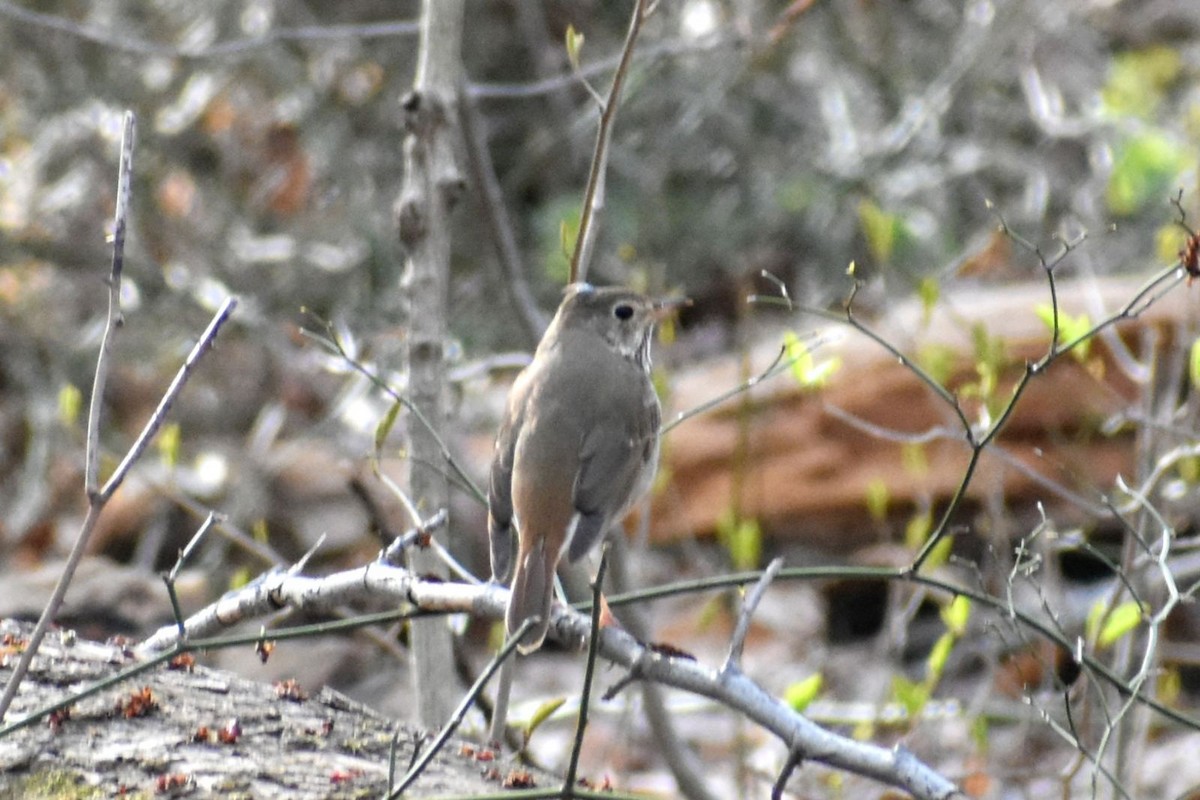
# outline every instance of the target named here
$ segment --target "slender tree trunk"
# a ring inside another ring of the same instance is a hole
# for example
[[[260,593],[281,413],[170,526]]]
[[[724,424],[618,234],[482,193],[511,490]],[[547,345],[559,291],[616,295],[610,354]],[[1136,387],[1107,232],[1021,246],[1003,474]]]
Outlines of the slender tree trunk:
[[[451,244],[449,214],[464,186],[455,155],[458,88],[460,84],[463,0],[423,0],[419,59],[414,88],[403,100],[408,132],[404,146],[406,175],[397,208],[400,238],[408,257],[403,289],[410,303],[408,357],[410,398],[424,419],[438,432],[443,428],[445,372],[444,353]],[[451,633],[443,617],[412,622],[410,641],[419,720],[423,726],[436,727],[449,718],[458,697],[457,686],[445,677],[453,672]],[[424,515],[447,506],[448,494],[444,460],[437,436],[411,415],[409,427],[411,495]],[[412,549],[408,566],[419,574],[446,575],[446,567],[431,553]]]

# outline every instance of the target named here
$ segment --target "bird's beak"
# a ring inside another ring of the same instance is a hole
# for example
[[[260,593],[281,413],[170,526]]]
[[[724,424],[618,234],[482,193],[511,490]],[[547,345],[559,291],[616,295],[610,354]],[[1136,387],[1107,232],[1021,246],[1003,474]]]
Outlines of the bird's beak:
[[[692,299],[684,297],[676,297],[674,298],[661,298],[654,301],[652,307],[654,316],[656,321],[660,321],[670,316],[681,308],[692,306]]]

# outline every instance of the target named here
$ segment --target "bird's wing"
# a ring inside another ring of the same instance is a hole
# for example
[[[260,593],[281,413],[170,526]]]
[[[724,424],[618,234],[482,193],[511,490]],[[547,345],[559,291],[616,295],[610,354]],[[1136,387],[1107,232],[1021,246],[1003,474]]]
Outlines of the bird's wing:
[[[502,583],[508,583],[513,569],[513,557],[516,546],[513,524],[512,477],[515,448],[522,427],[530,384],[530,371],[528,368],[519,375],[510,392],[506,416],[496,439],[489,476],[488,499],[488,523],[491,567],[493,580]]]
[[[638,369],[634,377],[626,374],[597,386],[597,391],[604,395],[600,407],[615,411],[600,416],[584,437],[581,449],[580,466],[574,489],[574,505],[580,516],[568,549],[568,559],[575,562],[597,544],[610,524],[626,511],[646,487],[640,479],[643,467],[652,468],[656,451],[660,414],[657,398],[644,375]],[[628,409],[641,407],[642,414],[630,414]]]

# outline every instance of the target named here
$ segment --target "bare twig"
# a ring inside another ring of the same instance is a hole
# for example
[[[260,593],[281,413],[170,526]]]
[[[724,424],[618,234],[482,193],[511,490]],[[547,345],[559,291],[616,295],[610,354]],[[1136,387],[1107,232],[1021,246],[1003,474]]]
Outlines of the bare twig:
[[[599,645],[600,619],[602,608],[602,584],[607,569],[609,544],[605,542],[602,547],[599,567],[592,586],[593,596],[593,604],[591,612],[589,640],[583,687],[581,695],[575,736],[568,767],[564,777],[562,792],[562,800],[568,800],[576,781],[579,758],[581,752],[588,719],[589,706]]]
[[[495,672],[505,660],[512,656],[523,635],[535,623],[536,619],[527,619],[518,630],[491,660],[477,679],[464,696],[431,745],[424,750],[397,786],[388,793],[389,800],[400,797],[403,793],[420,775],[453,734],[480,693]]]
[[[743,602],[741,612],[731,638],[728,654],[721,670],[722,674],[735,670],[740,670],[745,641],[750,629],[751,620],[768,587],[783,567],[783,558],[775,558],[763,572],[760,578]]]
[[[120,153],[116,204],[112,240],[113,250],[110,274],[108,280],[108,313],[97,361],[89,412],[86,439],[85,472],[85,493],[89,499],[95,496],[99,488],[100,419],[104,401],[104,393],[110,368],[111,350],[116,331],[123,323],[120,301],[120,290],[124,256],[124,247],[131,188],[132,159],[136,133],[136,119],[132,111],[125,111]]]
[[[155,434],[198,360],[211,346],[221,327],[237,303],[231,297],[223,305],[176,375],[150,419],[120,464],[102,488],[98,489],[99,406],[102,402],[102,391],[93,393],[92,407],[89,413],[88,450],[85,483],[89,507],[74,544],[63,566],[63,570],[0,698],[0,721],[4,718],[52,621],[60,607],[104,507]],[[126,112],[118,184],[118,198],[113,240],[114,252],[109,280],[110,302],[108,321],[98,361],[96,383],[103,385],[108,371],[108,354],[114,329],[121,324],[119,305],[119,285],[122,266],[135,122],[132,112]]]
[[[632,59],[633,50],[640,30],[652,7],[650,0],[636,0],[622,51],[607,98],[601,112],[595,147],[581,211],[580,225],[570,265],[570,283],[585,281],[594,244],[596,227],[605,202],[605,187],[609,146],[621,93]]]

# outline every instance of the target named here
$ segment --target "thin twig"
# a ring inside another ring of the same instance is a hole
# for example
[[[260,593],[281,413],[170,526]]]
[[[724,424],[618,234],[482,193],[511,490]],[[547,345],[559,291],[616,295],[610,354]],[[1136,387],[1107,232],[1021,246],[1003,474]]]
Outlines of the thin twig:
[[[192,553],[215,523],[218,516],[215,512],[210,512],[205,520],[186,546],[180,551],[175,563],[169,572],[162,576],[167,590],[180,639],[186,639],[186,633],[182,611],[175,588],[175,584],[180,570],[185,562],[189,559]]]
[[[783,559],[776,557],[763,572],[760,578],[743,602],[741,612],[731,638],[729,650],[721,671],[723,673],[740,668],[746,638],[750,629],[751,620],[768,587],[783,567]]]
[[[100,435],[100,419],[104,401],[104,393],[110,368],[111,351],[116,331],[123,323],[120,301],[121,280],[123,269],[124,247],[131,188],[132,159],[136,133],[136,119],[132,111],[125,111],[119,162],[118,182],[112,241],[113,248],[110,274],[108,280],[108,313],[97,361],[88,418],[85,461],[85,494],[90,499],[97,493],[99,485]]]
[[[442,727],[434,741],[411,767],[395,789],[387,795],[388,799],[397,798],[417,779],[461,723],[467,712],[491,677],[504,661],[513,654],[522,637],[534,623],[536,619],[527,619],[491,660],[460,702],[451,717]]]
[[[633,50],[640,30],[649,12],[650,0],[635,0],[628,30],[607,100],[602,108],[594,151],[589,172],[588,181],[581,210],[580,226],[570,264],[569,283],[585,281],[594,244],[597,219],[604,207],[606,175],[610,141],[621,93],[632,59]]]
[[[599,645],[600,628],[600,619],[602,608],[602,585],[607,568],[609,543],[605,542],[602,546],[599,567],[592,587],[593,593],[593,607],[591,613],[591,627],[584,678],[575,736],[568,767],[563,781],[562,796],[563,800],[569,800],[572,796],[573,788],[576,783],[579,759],[582,747],[588,719],[589,706]]]

